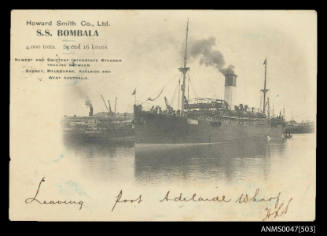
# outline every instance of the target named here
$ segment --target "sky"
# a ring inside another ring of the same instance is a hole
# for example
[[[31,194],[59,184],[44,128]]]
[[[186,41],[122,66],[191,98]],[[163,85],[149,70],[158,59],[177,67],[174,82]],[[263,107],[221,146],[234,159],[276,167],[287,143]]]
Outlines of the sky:
[[[121,58],[122,62],[105,65],[113,72],[107,75],[93,76],[89,74],[90,80],[75,82],[67,82],[65,95],[66,99],[65,108],[65,114],[88,115],[88,109],[85,105],[85,100],[80,94],[81,90],[92,102],[95,112],[105,111],[105,107],[101,99],[101,94],[113,104],[117,96],[117,112],[132,112],[134,101],[132,92],[135,88],[137,103],[141,103],[146,107],[157,105],[164,106],[164,95],[175,109],[177,105],[177,85],[181,75],[178,69],[183,63],[183,52],[185,45],[186,23],[189,19],[188,56],[189,76],[191,80],[190,98],[199,97],[224,98],[224,76],[215,65],[207,65],[201,62],[201,55],[193,56],[189,54],[196,42],[209,40],[213,42],[210,50],[219,51],[224,61],[224,68],[232,64],[237,75],[236,103],[247,104],[251,107],[259,107],[264,80],[264,67],[263,62],[267,57],[267,87],[269,91],[268,96],[275,114],[279,113],[285,107],[286,119],[294,119],[298,121],[315,119],[316,109],[316,80],[317,69],[316,14],[312,11],[211,11],[108,11],[108,18],[111,25],[109,29],[101,30],[99,39],[89,39],[91,43],[108,45],[108,50],[86,53],[78,56],[89,57]],[[148,97],[156,97],[163,88],[162,95],[153,103],[145,102]],[[99,68],[104,69],[103,64],[98,64]]]

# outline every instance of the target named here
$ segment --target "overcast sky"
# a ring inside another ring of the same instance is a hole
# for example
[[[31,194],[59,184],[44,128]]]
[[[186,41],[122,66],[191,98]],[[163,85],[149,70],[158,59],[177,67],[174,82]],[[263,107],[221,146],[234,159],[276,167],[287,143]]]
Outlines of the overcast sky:
[[[85,54],[81,56],[90,57],[120,58],[124,61],[107,67],[113,72],[109,75],[101,76],[84,81],[76,83],[69,82],[66,87],[66,99],[65,114],[88,115],[88,109],[84,104],[84,99],[76,95],[76,90],[82,90],[86,92],[93,104],[95,112],[106,111],[99,94],[114,102],[114,97],[118,97],[117,111],[122,112],[131,112],[133,108],[134,98],[131,94],[136,87],[137,102],[142,103],[149,97],[154,97],[164,88],[162,95],[155,103],[147,105],[165,104],[163,98],[165,95],[175,108],[177,103],[177,93],[176,88],[181,75],[177,68],[182,66],[183,60],[182,51],[184,47],[186,22],[189,18],[189,49],[196,41],[214,38],[215,43],[211,49],[217,50],[223,55],[225,66],[232,65],[237,76],[236,102],[258,107],[260,103],[260,91],[263,87],[264,79],[264,58],[268,61],[267,79],[268,95],[271,100],[271,108],[274,107],[275,115],[285,107],[287,120],[292,118],[298,121],[315,118],[316,104],[316,17],[314,12],[288,11],[250,11],[246,12],[234,11],[172,11],[168,12],[160,11],[137,12],[108,12],[108,18],[112,26],[105,30],[100,30],[100,36],[98,42],[105,42],[110,50],[97,53]],[[224,98],[224,76],[213,66],[207,66],[200,63],[201,57],[189,57],[190,76],[192,85],[189,96]]]

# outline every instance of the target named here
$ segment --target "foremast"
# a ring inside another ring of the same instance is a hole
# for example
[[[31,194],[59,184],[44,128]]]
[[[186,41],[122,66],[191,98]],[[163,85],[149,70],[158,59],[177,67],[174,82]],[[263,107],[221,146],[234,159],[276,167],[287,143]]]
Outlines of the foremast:
[[[181,102],[181,110],[180,115],[183,116],[184,116],[185,98],[185,90],[186,84],[185,86],[186,78],[187,71],[191,68],[187,67],[187,49],[188,35],[189,25],[189,21],[187,21],[186,32],[185,48],[184,57],[184,62],[183,67],[180,67],[179,69],[181,72],[183,76],[183,78],[181,88],[182,93]]]
[[[266,58],[263,64],[264,64],[265,68],[264,86],[264,88],[260,91],[263,92],[263,112],[265,115],[266,111],[266,95],[269,90],[266,87],[267,67],[267,58]]]

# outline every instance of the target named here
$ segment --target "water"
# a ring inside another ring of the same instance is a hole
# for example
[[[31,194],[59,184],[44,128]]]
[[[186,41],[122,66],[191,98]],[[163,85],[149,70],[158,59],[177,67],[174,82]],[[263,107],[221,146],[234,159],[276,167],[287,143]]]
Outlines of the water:
[[[125,145],[121,144],[110,145],[85,143],[72,143],[66,144],[67,151],[70,157],[75,158],[77,163],[76,167],[81,169],[86,177],[98,181],[113,181],[126,182],[137,185],[149,185],[168,184],[172,182],[189,183],[193,181],[199,181],[202,183],[207,183],[218,182],[230,184],[239,184],[243,182],[248,182],[252,180],[273,181],[276,176],[286,176],[303,171],[304,165],[309,168],[314,167],[314,134],[294,134],[291,139],[278,142],[241,142],[193,145],[171,145],[135,146],[132,144]]]

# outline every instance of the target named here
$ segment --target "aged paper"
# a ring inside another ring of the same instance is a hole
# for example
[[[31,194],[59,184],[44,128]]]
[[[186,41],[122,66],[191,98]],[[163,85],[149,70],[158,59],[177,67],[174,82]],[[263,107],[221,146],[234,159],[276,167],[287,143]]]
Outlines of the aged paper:
[[[314,221],[315,215],[316,173],[316,140],[315,136],[317,53],[317,16],[315,11],[232,11],[207,10],[13,10],[11,15],[10,102],[10,219],[34,221]]]

